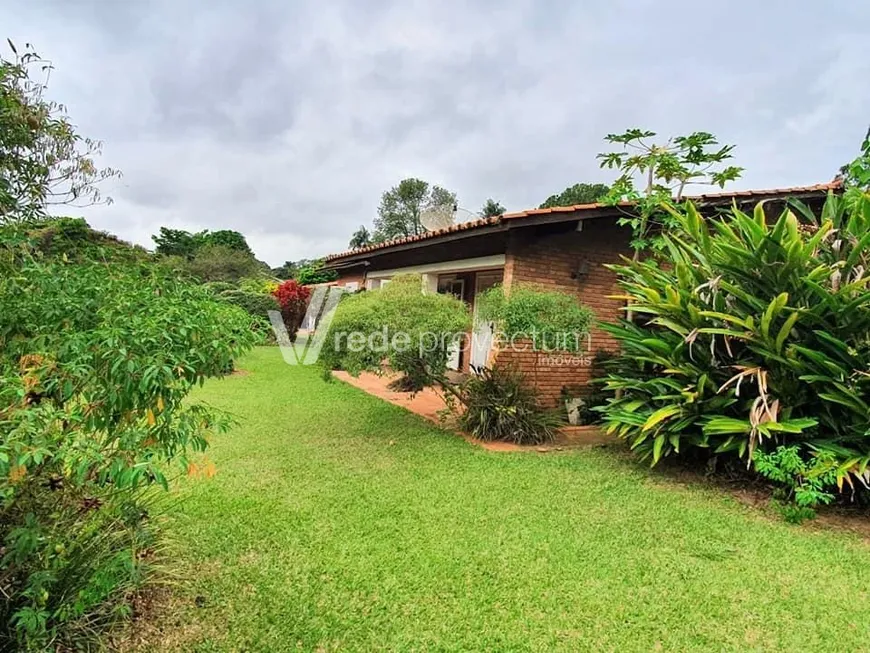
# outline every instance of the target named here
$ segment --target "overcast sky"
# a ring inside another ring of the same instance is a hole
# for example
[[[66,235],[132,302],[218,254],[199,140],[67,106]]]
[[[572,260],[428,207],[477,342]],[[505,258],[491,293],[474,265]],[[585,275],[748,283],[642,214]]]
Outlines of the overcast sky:
[[[124,178],[103,188],[116,203],[82,212],[92,225],[146,246],[160,225],[189,229],[236,229],[244,233],[258,256],[272,264],[344,250],[354,228],[372,222],[382,191],[411,175],[454,189],[462,207],[476,211],[491,196],[513,211],[536,206],[551,194],[579,181],[610,181],[614,174],[599,169],[594,155],[605,150],[604,134],[641,126],[668,136],[703,129],[736,146],[735,163],[748,169],[736,188],[788,186],[830,181],[840,165],[853,157],[870,121],[870,5],[864,0],[817,2],[808,0],[707,2],[632,0],[454,2],[450,1],[244,1],[0,0],[3,36],[30,43],[54,63],[49,96],[65,104],[82,134],[105,141],[103,164],[121,169]]]

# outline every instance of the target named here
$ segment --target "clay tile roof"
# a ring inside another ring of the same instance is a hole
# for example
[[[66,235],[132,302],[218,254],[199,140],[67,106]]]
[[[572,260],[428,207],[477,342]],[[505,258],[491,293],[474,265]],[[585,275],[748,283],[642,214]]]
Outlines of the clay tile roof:
[[[448,227],[420,234],[400,238],[330,255],[324,259],[328,262],[354,255],[377,251],[399,245],[436,238],[443,235],[495,225],[537,215],[556,213],[582,213],[586,211],[609,208],[609,205],[598,203],[589,203],[560,207],[528,209],[524,211],[505,213],[500,216],[479,219],[452,225]],[[768,199],[779,197],[797,196],[805,194],[824,193],[841,188],[842,182],[836,179],[831,182],[807,186],[799,186],[783,188],[709,193],[685,197],[684,199],[700,203],[738,198],[749,198]],[[616,206],[630,206],[632,202],[621,202]],[[583,218],[581,214],[576,218]]]

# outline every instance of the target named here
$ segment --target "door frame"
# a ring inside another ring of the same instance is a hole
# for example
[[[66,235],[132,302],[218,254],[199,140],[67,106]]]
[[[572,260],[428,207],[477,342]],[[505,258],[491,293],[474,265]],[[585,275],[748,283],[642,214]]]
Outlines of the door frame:
[[[492,338],[490,338],[490,342],[485,355],[485,359],[481,365],[475,365],[474,357],[475,353],[475,337],[477,332],[478,320],[478,303],[481,292],[481,280],[490,277],[499,276],[497,283],[503,282],[504,278],[504,268],[497,268],[499,269],[483,270],[475,272],[475,289],[474,300],[472,310],[472,328],[470,336],[471,341],[471,345],[469,349],[469,369],[473,366],[480,367],[484,367],[488,364],[492,348]]]

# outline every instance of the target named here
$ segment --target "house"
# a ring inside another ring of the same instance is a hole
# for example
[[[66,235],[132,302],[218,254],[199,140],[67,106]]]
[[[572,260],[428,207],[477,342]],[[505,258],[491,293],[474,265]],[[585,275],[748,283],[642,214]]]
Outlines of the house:
[[[615,274],[603,267],[631,254],[629,228],[617,225],[618,218],[631,210],[630,203],[615,206],[592,204],[522,211],[453,225],[449,227],[328,256],[324,266],[339,273],[337,284],[352,290],[378,288],[400,273],[422,274],[424,291],[451,293],[467,302],[476,315],[478,295],[495,284],[503,284],[507,293],[517,283],[530,283],[567,292],[592,309],[599,321],[613,321],[623,315],[623,302],[611,296],[618,293]],[[496,363],[511,363],[533,377],[544,404],[556,405],[564,385],[583,385],[589,378],[591,357],[597,349],[615,349],[615,341],[597,328],[591,332],[586,356],[542,354],[503,347],[493,342],[491,326],[475,319],[473,330],[450,359],[451,368],[463,371]],[[800,200],[818,207],[830,191],[840,188],[838,181],[813,186],[707,194],[690,198],[707,215],[736,203],[746,211],[761,201],[778,214],[786,200]]]

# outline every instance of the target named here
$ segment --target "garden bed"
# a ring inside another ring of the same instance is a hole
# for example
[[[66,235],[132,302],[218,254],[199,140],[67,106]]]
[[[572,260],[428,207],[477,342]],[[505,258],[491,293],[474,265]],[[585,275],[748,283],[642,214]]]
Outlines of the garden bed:
[[[483,441],[461,432],[455,424],[455,415],[450,415],[448,406],[443,397],[431,387],[416,393],[400,392],[390,389],[390,384],[398,378],[400,374],[388,374],[378,375],[368,372],[362,372],[357,378],[343,371],[335,371],[332,376],[372,395],[408,410],[435,423],[455,431],[467,440],[490,451],[545,451],[559,448],[588,446],[620,442],[616,438],[606,435],[597,427],[592,425],[574,426],[566,425],[559,430],[555,441],[542,445],[519,445],[511,443]]]

